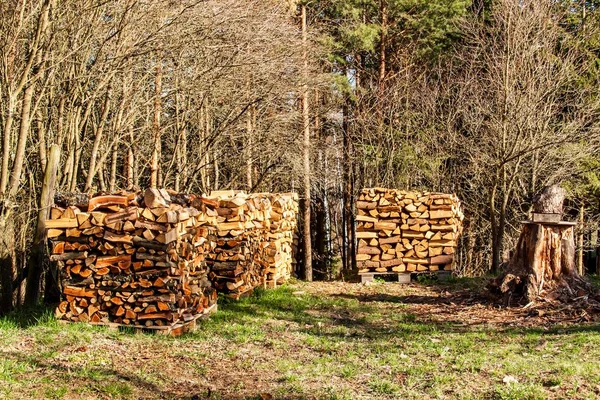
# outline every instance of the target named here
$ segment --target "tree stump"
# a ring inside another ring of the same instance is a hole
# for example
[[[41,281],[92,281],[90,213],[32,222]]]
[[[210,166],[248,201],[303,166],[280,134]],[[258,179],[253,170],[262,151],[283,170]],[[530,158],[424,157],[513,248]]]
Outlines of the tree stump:
[[[564,301],[589,293],[591,286],[579,274],[575,265],[574,223],[562,221],[558,222],[544,222],[524,221],[522,229],[515,252],[505,272],[491,282],[487,287],[492,291],[505,297],[508,304],[513,300],[530,302],[543,298]],[[534,198],[534,212],[544,214],[557,214],[562,215],[563,203],[566,195],[565,190],[557,186],[550,186]]]

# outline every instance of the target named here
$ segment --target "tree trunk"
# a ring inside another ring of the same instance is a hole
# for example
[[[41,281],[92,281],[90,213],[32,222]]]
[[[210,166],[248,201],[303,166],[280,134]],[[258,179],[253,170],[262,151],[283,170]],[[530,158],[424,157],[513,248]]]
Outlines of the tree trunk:
[[[492,239],[492,252],[491,273],[494,274],[498,273],[500,262],[500,253],[501,241],[502,239],[499,235],[499,225],[497,221],[496,199],[497,187],[495,184],[491,191],[489,202],[490,212],[490,219]]]
[[[212,153],[213,175],[213,184],[212,188],[215,190],[218,190],[219,186],[220,179],[219,158],[217,151],[217,149],[214,149]]]
[[[318,256],[315,262],[316,266],[316,271],[319,277],[326,279],[329,279],[326,262],[327,258],[326,257],[327,252],[326,249],[326,240],[325,233],[326,229],[325,210],[325,202],[322,195],[325,195],[324,191],[319,191],[316,197],[314,213],[315,215],[315,251]]]
[[[87,124],[83,124],[79,131],[74,132],[74,147],[72,151],[74,152],[73,165],[71,178],[69,186],[69,191],[74,191],[76,190],[79,172],[79,168],[83,147],[81,143],[80,133],[83,138]]]
[[[23,96],[23,101],[21,113],[21,119],[16,153],[15,154],[12,172],[10,177],[8,193],[11,198],[15,196],[19,188],[25,157],[26,145],[30,129],[31,117],[30,113],[31,109],[32,99],[34,91],[34,83],[31,83],[25,90]]]
[[[303,141],[304,188],[303,226],[304,242],[304,266],[305,278],[308,282],[313,281],[312,266],[311,229],[311,207],[310,156],[310,125],[309,108],[308,73],[308,51],[307,47],[308,43],[307,28],[307,14],[306,5],[302,5],[302,27],[303,59],[304,63],[303,70],[304,80],[302,94],[302,110],[304,134]]]
[[[43,124],[44,118],[39,110],[38,110],[37,114],[36,125],[38,141],[38,147],[40,162],[41,171],[45,171],[46,169],[48,155],[47,154],[46,134],[46,130]]]
[[[584,275],[584,218],[585,208],[583,204],[581,204],[579,212],[579,230],[577,248],[577,270],[580,275]]]
[[[187,187],[188,183],[188,158],[187,160],[188,149],[187,145],[188,137],[187,127],[184,125],[181,132],[180,139],[180,146],[179,146],[181,157],[180,181]]]
[[[379,103],[384,100],[386,69],[387,58],[386,51],[387,40],[388,18],[388,11],[387,0],[380,0],[379,8],[381,29],[379,56],[378,86]]]
[[[7,116],[4,122],[2,144],[2,161],[0,171],[0,194],[5,194],[8,185],[9,173],[9,161],[10,155],[12,124],[13,126],[15,107],[15,100],[12,95],[8,95],[8,103],[6,112]]]
[[[26,305],[35,305],[39,301],[40,291],[41,289],[40,284],[44,268],[45,260],[46,231],[45,222],[49,217],[50,208],[54,201],[54,194],[56,183],[56,178],[60,156],[60,149],[55,143],[51,147],[42,185],[36,231],[33,244],[32,254],[30,259],[25,300]]]
[[[125,170],[126,180],[126,189],[130,190],[137,185],[134,178],[134,139],[135,139],[133,122],[129,127],[129,144],[127,152],[126,171]]]
[[[506,272],[491,282],[489,289],[504,296],[509,304],[513,298],[518,301],[524,299],[530,302],[543,298],[565,301],[571,298],[585,294],[591,289],[590,285],[582,279],[576,268],[575,262],[574,223],[565,222],[553,223],[526,221],[522,229],[515,252],[510,262]],[[552,186],[547,188],[535,198],[534,210],[538,213],[553,214],[562,214],[562,207],[566,192],[557,186]]]
[[[110,87],[107,92],[98,124],[98,125],[95,131],[95,135],[91,153],[90,160],[86,182],[85,186],[84,191],[87,191],[91,189],[93,182],[93,180],[98,170],[97,165],[98,154],[102,140],[104,129],[105,124],[107,119],[110,108]]]
[[[347,248],[345,253],[347,258],[345,267],[349,270],[357,269],[355,253],[356,253],[355,244],[355,224],[353,208],[354,200],[353,194],[354,190],[354,182],[352,158],[351,150],[352,146],[352,141],[350,135],[350,124],[348,119],[350,114],[350,100],[347,96],[344,108],[344,186],[344,192],[343,196],[344,200],[343,210],[344,218],[346,222],[345,227],[345,240]]]
[[[161,132],[160,119],[162,107],[161,106],[162,78],[162,66],[160,57],[157,57],[156,64],[155,83],[153,123],[152,127],[153,137],[153,149],[151,163],[151,168],[150,187],[155,188],[160,184],[159,179],[159,159],[161,151]]]
[[[115,142],[112,149],[111,160],[111,165],[109,183],[109,191],[113,193],[116,191],[117,170],[118,156],[118,142]]]
[[[247,113],[246,128],[246,140],[244,152],[245,153],[246,173],[246,184],[248,191],[251,191],[253,187],[252,171],[253,169],[253,161],[252,163],[253,152],[252,148],[253,144],[252,136],[253,134],[252,113],[249,108]]]
[[[2,229],[3,235],[0,235],[0,289],[0,315],[12,310],[14,305],[13,298],[14,284],[16,276],[15,271],[15,228],[14,219],[10,214],[10,208],[0,209],[0,229]]]

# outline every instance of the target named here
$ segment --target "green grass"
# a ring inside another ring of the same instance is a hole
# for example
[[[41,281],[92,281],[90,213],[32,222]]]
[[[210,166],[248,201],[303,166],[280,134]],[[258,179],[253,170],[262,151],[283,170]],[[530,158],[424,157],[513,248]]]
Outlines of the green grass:
[[[125,399],[148,398],[260,398],[270,394],[273,398],[296,399],[415,399],[429,398],[496,399],[597,398],[600,394],[600,327],[594,324],[527,328],[463,324],[460,317],[443,322],[422,314],[407,298],[432,289],[438,283],[426,280],[418,287],[376,283],[365,296],[361,285],[347,284],[335,293],[319,294],[313,289],[328,285],[296,283],[257,293],[238,302],[219,298],[219,311],[192,333],[177,338],[109,331],[80,324],[62,325],[55,322],[50,310],[16,313],[0,318],[0,398],[88,398]],[[444,290],[480,290],[485,281],[460,279],[447,282]],[[507,375],[515,378],[513,383],[502,382]]]

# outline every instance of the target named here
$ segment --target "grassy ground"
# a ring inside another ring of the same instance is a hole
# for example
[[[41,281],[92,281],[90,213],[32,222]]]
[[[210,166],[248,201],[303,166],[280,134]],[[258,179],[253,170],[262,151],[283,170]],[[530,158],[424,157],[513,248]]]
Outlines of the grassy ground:
[[[600,327],[594,323],[559,325],[544,317],[495,309],[474,297],[453,297],[454,292],[468,293],[479,290],[479,281],[460,280],[443,286],[428,284],[399,285],[391,283],[368,286],[345,283],[294,283],[236,302],[221,302],[219,312],[193,333],[177,338],[113,331],[76,324],[66,326],[57,324],[49,311],[32,315],[12,315],[0,319],[0,398],[109,399],[165,398],[230,399],[424,399],[432,398],[497,399],[596,398],[600,397]]]

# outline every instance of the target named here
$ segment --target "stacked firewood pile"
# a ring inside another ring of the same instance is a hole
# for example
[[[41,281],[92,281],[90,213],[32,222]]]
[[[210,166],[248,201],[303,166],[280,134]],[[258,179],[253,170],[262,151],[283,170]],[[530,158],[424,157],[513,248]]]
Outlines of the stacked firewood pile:
[[[463,214],[460,203],[456,195],[424,192],[410,192],[391,189],[374,188],[362,190],[357,201],[357,231],[358,247],[356,257],[360,272],[391,272],[452,270],[454,252],[462,229]]]
[[[232,297],[238,297],[263,284],[266,271],[266,266],[256,261],[264,232],[269,229],[270,202],[266,199],[254,196],[238,191],[219,191],[211,193],[210,199],[214,200],[218,216],[216,222],[216,247],[209,257],[210,277],[214,286],[218,291],[227,293]]]
[[[217,234],[215,250],[209,256],[210,274],[214,287],[232,297],[236,298],[261,285],[273,286],[290,278],[293,268],[295,249],[294,245],[298,204],[296,194],[270,194],[266,193],[248,194],[238,191],[220,191],[211,193],[210,199],[214,199],[218,216],[216,224]]]
[[[261,234],[263,238],[256,261],[260,263],[266,268],[266,284],[269,286],[274,286],[289,279],[294,271],[295,263],[295,256],[297,245],[297,228],[298,198],[296,193],[284,193],[276,194],[263,193],[254,195],[270,200],[271,207],[268,218],[271,223],[267,224],[270,228]]]
[[[208,238],[217,213],[205,204],[204,199],[169,193],[163,190],[150,189],[143,193],[122,193],[115,195],[101,195],[72,204],[68,200],[51,208],[51,219],[46,221],[51,247],[50,259],[58,265],[63,298],[56,311],[57,317],[65,320],[98,323],[112,323],[157,329],[171,329],[191,321],[212,310],[216,304],[216,293],[210,282],[205,257],[215,244]]]

